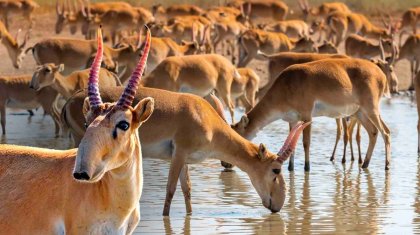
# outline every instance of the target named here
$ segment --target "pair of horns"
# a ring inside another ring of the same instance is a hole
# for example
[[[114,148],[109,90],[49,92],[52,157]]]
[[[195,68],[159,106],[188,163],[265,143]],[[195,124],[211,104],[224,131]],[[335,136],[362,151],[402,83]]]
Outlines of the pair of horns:
[[[278,155],[277,160],[283,163],[285,161],[289,158],[295,149],[299,138],[305,127],[307,127],[311,122],[300,122],[294,127],[293,127],[280,150],[277,154]]]
[[[124,109],[128,109],[131,105],[133,101],[141,79],[141,77],[144,71],[148,55],[150,50],[151,40],[151,35],[150,31],[146,26],[147,30],[145,44],[141,53],[140,54],[141,56],[137,65],[130,78],[126,87],[125,88],[123,93],[119,99],[116,106]],[[97,35],[97,40],[98,46],[96,55],[91,67],[89,75],[88,88],[88,94],[90,106],[92,108],[98,107],[102,104],[102,100],[100,96],[98,83],[99,79],[99,70],[102,62],[103,56],[103,43],[102,32],[99,27]]]

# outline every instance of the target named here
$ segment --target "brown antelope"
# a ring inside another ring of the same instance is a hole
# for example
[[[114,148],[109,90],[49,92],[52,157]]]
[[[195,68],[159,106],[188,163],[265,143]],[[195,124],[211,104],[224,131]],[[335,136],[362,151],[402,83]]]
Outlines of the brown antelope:
[[[197,21],[189,22],[188,23],[181,21],[177,21],[172,24],[168,25],[158,24],[160,23],[151,25],[151,29],[156,37],[169,37],[173,39],[178,43],[181,43],[184,39],[184,41],[192,39],[190,35],[194,35],[195,39],[191,41],[198,41],[201,39],[200,35],[204,35],[204,32],[206,27],[201,23]]]
[[[159,16],[163,16],[167,19],[169,19],[178,16],[198,15],[202,15],[205,11],[199,7],[194,5],[186,4],[182,4],[172,5],[166,8],[164,8],[161,4],[157,4],[152,7],[152,12],[155,17],[159,15]]]
[[[76,70],[85,69],[91,61],[92,57],[97,48],[95,40],[70,39],[68,38],[52,38],[42,40],[34,45],[33,47],[27,49],[26,51],[32,50],[33,56],[38,65],[42,65],[47,63],[62,64],[66,64],[62,74],[67,75]],[[111,71],[116,71],[118,66],[124,66],[128,64],[133,63],[133,59],[138,55],[138,48],[136,47],[129,46],[118,48],[112,48],[108,46],[104,46],[104,59],[103,63],[104,67]],[[76,60],[73,58],[79,58]]]
[[[380,39],[379,43],[376,43],[371,40],[355,34],[351,34],[353,35],[348,36],[345,42],[345,50],[347,55],[352,57],[369,59],[380,55],[382,51],[380,46],[382,45],[385,53],[390,54],[394,53],[397,54],[398,47],[392,42],[394,41],[387,39]]]
[[[136,94],[134,104],[145,97],[152,97],[155,101],[154,115],[140,128],[139,134],[142,141],[142,148],[143,156],[151,158],[163,159],[171,162],[168,178],[167,191],[163,215],[169,215],[171,201],[176,189],[178,179],[179,177],[187,206],[187,213],[191,213],[191,186],[187,164],[199,163],[208,158],[216,158],[234,164],[247,173],[252,183],[262,200],[264,206],[274,212],[278,212],[284,204],[286,186],[281,173],[282,164],[292,152],[299,137],[299,133],[304,126],[300,126],[300,130],[295,134],[291,133],[285,142],[286,147],[282,148],[283,157],[281,158],[267,150],[264,144],[256,145],[243,138],[230,128],[217,111],[205,100],[194,95],[170,92],[163,90],[147,88],[140,88]],[[76,143],[83,135],[85,131],[84,125],[85,121],[80,113],[87,91],[76,94],[68,101],[63,112],[65,121],[69,126]],[[117,99],[122,89],[118,87],[100,90],[101,97],[105,101],[112,101]],[[157,127],[165,131],[156,132]]]
[[[385,170],[389,170],[390,160],[390,133],[388,128],[381,118],[379,111],[379,101],[383,94],[388,91],[388,84],[386,76],[378,66],[367,60],[355,59],[325,59],[308,63],[292,65],[283,71],[275,81],[268,92],[252,110],[242,117],[241,121],[233,126],[237,132],[248,139],[252,139],[261,128],[278,119],[283,119],[292,125],[300,120],[311,121],[313,117],[325,116],[335,118],[340,118],[355,115],[367,131],[369,135],[369,145],[364,163],[362,167],[367,168],[369,164],[376,141],[378,129],[384,138],[386,155]],[[310,126],[303,132],[303,143],[305,151],[305,171],[309,171],[309,151],[311,130]],[[293,170],[293,161],[289,161],[289,169]]]
[[[227,5],[241,9],[243,17],[244,15],[244,9],[247,9],[246,17],[253,22],[260,20],[264,20],[269,19],[280,21],[281,20],[285,20],[289,10],[289,8],[284,2],[277,0],[248,0],[244,1],[241,0],[237,1],[233,1]]]
[[[117,103],[103,103],[99,95],[98,83],[98,74],[102,56],[102,42],[100,33],[98,33],[99,42],[97,55],[92,66],[89,78],[89,94],[84,103],[83,110],[89,124],[78,149],[64,150],[55,150],[9,145],[0,146],[0,184],[5,190],[0,193],[2,197],[0,204],[0,227],[3,232],[10,234],[18,234],[28,232],[42,234],[80,234],[84,233],[93,234],[132,234],[140,219],[139,201],[142,191],[143,177],[141,149],[138,128],[153,114],[154,102],[152,98],[145,98],[135,106],[131,106],[144,68],[150,44],[150,33],[146,39],[149,43],[145,46],[143,55],[140,59],[139,65]],[[31,211],[39,215],[31,219],[21,220]],[[55,190],[43,190],[51,186]]]
[[[414,88],[414,81],[415,77],[419,70],[420,64],[420,34],[415,34],[417,35],[410,35],[406,40],[402,46],[400,46],[399,53],[399,55],[395,62],[397,62],[403,59],[405,59],[409,60],[411,69],[411,78],[412,82],[409,88],[411,90],[415,89]]]
[[[286,20],[284,21],[279,21],[271,23],[265,25],[261,25],[261,29],[266,31],[273,32],[277,32],[286,34],[289,37],[297,38],[308,37],[310,36],[310,30],[309,26],[304,22],[306,21],[298,20]]]
[[[258,56],[261,60],[268,60],[269,63],[268,68],[269,77],[268,75],[268,82],[262,87],[260,89],[257,96],[260,101],[272,86],[272,85],[280,74],[282,72],[288,67],[295,64],[301,64],[310,62],[320,60],[331,58],[350,58],[344,55],[332,54],[301,53],[291,52],[283,52],[271,55],[267,55],[259,51]]]
[[[308,18],[310,15],[324,19],[331,13],[337,11],[341,12],[350,13],[351,11],[345,3],[339,2],[326,2],[317,7],[310,7],[307,0],[298,0],[298,4],[303,13],[303,17],[305,21],[308,21]]]
[[[199,42],[195,41],[184,41],[183,40],[181,44],[177,44],[175,41],[168,37],[152,37],[152,42],[146,68],[145,75],[147,75],[151,72],[166,58],[170,56],[178,56],[195,54],[199,52],[201,46]],[[115,47],[126,47],[127,45],[138,46],[140,37],[138,36],[124,37]],[[125,79],[124,75],[121,79],[124,84]],[[126,72],[132,70],[131,68],[127,68]],[[194,38],[194,36],[191,37]]]
[[[404,12],[402,16],[400,28],[401,32],[401,34],[402,36],[404,31],[405,33],[405,28],[411,27],[413,35],[414,34],[416,34],[417,30],[417,24],[420,18],[420,7],[413,7]],[[401,41],[401,37],[400,35],[400,39]]]
[[[21,66],[23,59],[25,55],[25,48],[27,41],[29,38],[29,30],[28,32],[25,36],[24,40],[20,45],[18,42],[18,37],[20,30],[18,32],[14,38],[10,33],[9,33],[4,24],[0,21],[0,40],[1,42],[6,48],[9,56],[12,61],[13,65],[18,70]]]
[[[5,135],[6,133],[6,107],[10,108],[14,108],[28,110],[34,109],[40,107],[44,109],[45,113],[51,115],[54,121],[55,125],[55,133],[57,137],[60,131],[59,126],[59,117],[54,114],[53,109],[53,104],[57,97],[57,92],[51,88],[47,88],[36,91],[30,89],[31,75],[21,75],[19,76],[0,76],[0,108],[1,120],[2,134]]]
[[[71,3],[67,0],[60,4],[60,0],[56,0],[56,12],[57,18],[55,26],[55,30],[56,34],[60,34],[65,26],[69,24],[70,32],[71,34],[75,34],[77,31],[77,26],[79,25],[83,25],[85,19],[82,13],[82,10],[78,10],[76,5]]]
[[[221,6],[217,6],[219,7],[211,7],[208,11],[201,15],[213,22],[218,22],[216,21],[222,20],[223,21],[228,19],[232,21],[236,21],[237,17],[239,17],[240,16],[242,12],[238,9],[233,7]]]
[[[319,46],[318,47],[317,49],[318,53],[325,54],[338,54],[338,48],[330,41],[324,40],[323,44]]]
[[[247,68],[238,68],[238,72],[241,76],[238,78],[234,78],[231,86],[231,90],[232,100],[240,100],[245,107],[245,110],[248,111],[254,107],[256,102],[256,94],[259,88],[260,78],[253,69]]]
[[[229,109],[233,121],[234,113],[234,105],[231,99],[231,86],[234,78],[240,78],[240,75],[234,65],[227,59],[221,55],[213,54],[204,54],[202,55],[191,55],[176,57],[169,57],[163,60],[148,76],[143,79],[142,84],[146,87],[156,88],[179,92],[190,93],[203,97],[207,96],[214,90],[216,90],[218,94],[223,100]]]
[[[21,14],[30,23],[29,28],[32,28],[33,24],[33,18],[32,14],[35,9],[39,7],[39,6],[35,1],[31,0],[0,0],[0,15],[5,23],[6,28],[9,29],[9,15],[16,15]]]
[[[236,64],[235,63],[236,58],[235,57],[235,50],[237,47],[236,45],[238,37],[248,29],[241,23],[237,21],[225,19],[226,20],[219,20],[213,24],[214,32],[215,36],[213,39],[213,46],[214,50],[216,50],[219,44],[225,42],[229,44],[227,55],[231,54],[232,56],[232,63]],[[225,50],[224,49],[224,44],[222,44],[222,54]]]
[[[46,87],[51,87],[64,97],[65,99],[69,99],[76,91],[87,88],[88,84],[89,74],[89,69],[78,71],[72,72],[69,76],[65,77],[60,73],[64,70],[64,64],[57,65],[50,63],[39,66],[33,75],[31,80],[30,87],[38,91]],[[117,76],[113,73],[101,67],[98,73],[99,79],[98,84],[102,87],[112,87],[121,85],[121,84]]]
[[[289,39],[285,34],[281,33],[266,32],[261,30],[253,29],[247,31],[241,35],[240,39],[240,55],[238,67],[245,67],[251,60],[257,56],[257,52],[260,51],[267,54],[272,54],[285,51],[304,52],[315,52],[316,48],[314,45],[314,41],[310,38],[303,38],[295,40]]]

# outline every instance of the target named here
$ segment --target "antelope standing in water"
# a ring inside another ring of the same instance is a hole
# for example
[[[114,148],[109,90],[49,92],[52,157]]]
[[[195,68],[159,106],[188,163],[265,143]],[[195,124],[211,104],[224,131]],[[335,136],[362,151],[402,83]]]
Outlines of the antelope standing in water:
[[[88,91],[89,97],[85,99],[83,110],[89,125],[78,149],[64,150],[55,150],[9,145],[0,145],[0,184],[2,189],[0,193],[0,228],[2,232],[9,234],[20,234],[30,232],[36,234],[132,234],[140,218],[139,202],[142,190],[143,180],[141,149],[138,128],[153,114],[154,102],[152,98],[146,98],[139,102],[135,107],[131,107],[147,58],[150,42],[150,33],[146,38],[147,43],[136,69],[123,93],[117,103],[102,103],[98,87],[98,71],[101,63],[103,49],[101,32],[98,31],[98,50],[90,72]]]

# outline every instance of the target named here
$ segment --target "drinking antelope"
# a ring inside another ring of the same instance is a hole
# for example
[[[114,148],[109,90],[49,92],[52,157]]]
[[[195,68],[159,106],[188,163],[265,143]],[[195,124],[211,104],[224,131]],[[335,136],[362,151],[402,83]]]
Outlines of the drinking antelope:
[[[237,132],[248,139],[252,139],[261,128],[278,119],[283,119],[292,125],[300,120],[311,121],[313,117],[325,116],[335,118],[341,118],[354,115],[358,119],[369,134],[369,145],[362,168],[367,168],[371,158],[376,141],[378,129],[384,138],[386,155],[385,170],[389,170],[390,160],[390,131],[379,115],[379,101],[383,94],[388,92],[388,84],[386,76],[380,68],[370,61],[358,59],[325,59],[303,64],[292,65],[282,72],[260,102],[237,123],[233,127]],[[310,126],[303,132],[303,144],[305,151],[305,171],[310,171],[309,152],[311,130]],[[289,163],[289,169],[293,171],[293,158]]]
[[[264,206],[274,212],[278,212],[284,204],[286,186],[281,171],[282,163],[288,158],[295,147],[301,130],[305,126],[300,126],[295,134],[296,128],[291,132],[286,140],[281,152],[277,155],[272,153],[262,144],[256,145],[245,139],[233,131],[208,102],[201,98],[190,94],[175,93],[158,89],[140,88],[135,96],[134,104],[145,97],[152,97],[155,101],[154,115],[140,128],[139,134],[142,141],[143,156],[158,159],[164,159],[171,162],[168,178],[167,191],[163,215],[169,215],[171,201],[176,189],[178,178],[180,179],[182,189],[184,193],[187,206],[187,213],[191,213],[191,186],[187,164],[192,164],[201,162],[208,158],[216,158],[234,164],[247,173],[252,183],[262,200]],[[71,98],[65,106],[65,120],[69,125],[71,131],[76,140],[85,132],[83,116],[79,114],[86,92],[80,92]],[[123,90],[118,87],[101,90],[101,96],[104,101],[112,101],[118,98],[118,93]],[[156,132],[157,127],[165,131]]]
[[[177,57],[169,57],[165,59],[141,82],[143,86],[181,92],[191,93],[203,97],[208,95],[214,90],[216,90],[218,94],[223,100],[229,109],[232,119],[234,118],[234,105],[231,100],[231,85],[234,78],[241,78],[238,72],[231,62],[223,56],[215,54],[204,54],[202,55],[192,55]]]
[[[6,48],[9,56],[12,61],[13,65],[18,70],[21,66],[21,64],[25,55],[25,51],[24,49],[26,45],[27,41],[29,37],[29,30],[28,32],[25,36],[24,40],[20,45],[18,42],[18,38],[20,29],[16,35],[16,37],[12,37],[11,35],[6,28],[4,24],[0,21],[0,40],[1,42]]]
[[[0,145],[0,184],[3,189],[0,193],[2,199],[0,203],[0,227],[3,232],[9,234],[19,234],[28,232],[40,234],[132,234],[137,225],[140,218],[139,202],[142,190],[143,180],[142,157],[138,128],[153,114],[154,102],[152,98],[145,98],[135,106],[131,106],[148,55],[149,43],[145,48],[136,70],[117,103],[103,103],[98,92],[98,74],[103,52],[101,34],[98,32],[98,52],[92,66],[89,78],[89,96],[85,99],[83,111],[89,124],[78,149],[64,150],[56,150],[10,145]],[[27,218],[28,214],[32,213],[33,217]],[[146,39],[150,42],[150,33]]]
[[[88,84],[89,74],[89,69],[78,71],[72,72],[69,76],[65,77],[61,73],[64,69],[64,64],[57,65],[50,63],[39,66],[33,75],[30,83],[30,87],[38,91],[46,87],[51,87],[64,97],[67,101],[76,91],[87,88]],[[112,87],[121,85],[121,83],[116,75],[101,67],[98,73],[99,80],[98,83],[101,87]]]

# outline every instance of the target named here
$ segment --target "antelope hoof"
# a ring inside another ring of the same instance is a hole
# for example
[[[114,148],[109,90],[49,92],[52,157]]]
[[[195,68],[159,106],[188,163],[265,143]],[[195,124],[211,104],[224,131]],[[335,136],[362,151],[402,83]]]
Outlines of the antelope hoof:
[[[222,161],[221,160],[221,165],[226,169],[232,169],[233,167],[233,165],[229,163]]]
[[[307,172],[311,171],[310,170],[310,163],[309,162],[305,162],[304,170]]]
[[[344,157],[341,162],[343,163],[341,164],[345,164],[346,163],[346,159]]]
[[[370,163],[365,161],[362,166],[363,170],[364,169],[368,168],[369,164]]]
[[[330,157],[330,161],[334,161],[335,159],[334,155]]]

